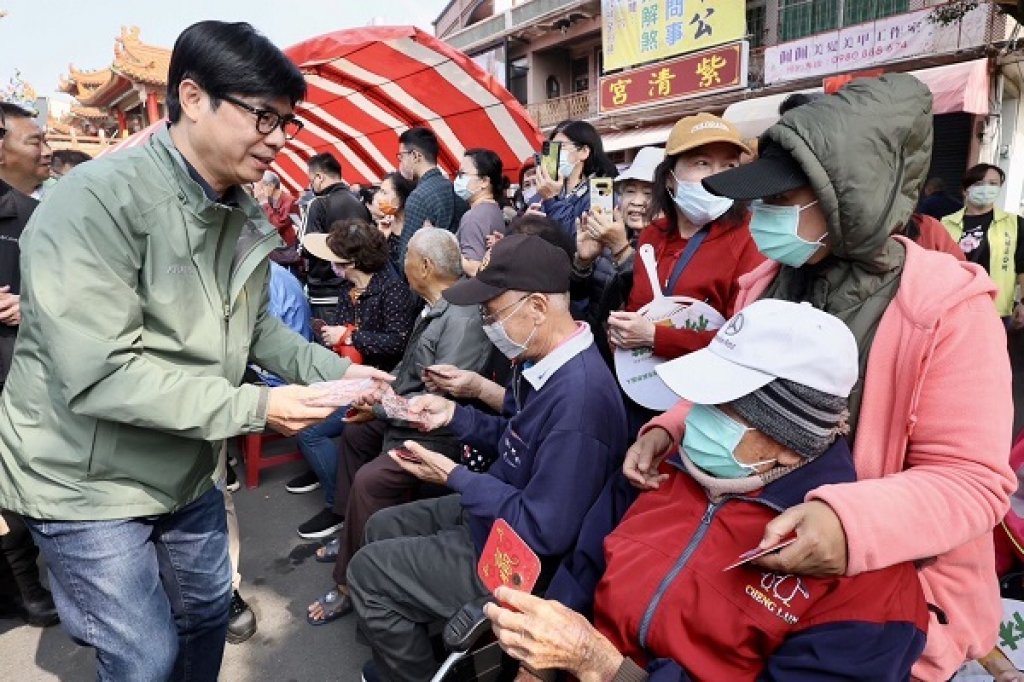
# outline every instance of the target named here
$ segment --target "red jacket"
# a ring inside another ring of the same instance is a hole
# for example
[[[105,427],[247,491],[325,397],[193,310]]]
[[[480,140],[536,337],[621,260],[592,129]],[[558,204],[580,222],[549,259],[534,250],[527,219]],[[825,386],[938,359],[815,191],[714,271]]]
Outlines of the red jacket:
[[[672,295],[681,295],[705,301],[727,318],[731,316],[739,287],[737,281],[738,277],[754,269],[764,260],[753,241],[747,226],[749,218],[748,213],[740,223],[723,217],[711,224],[709,235],[697,250],[678,281]],[[636,248],[648,243],[653,246],[658,266],[658,280],[665,286],[680,255],[688,243],[676,230],[669,231],[668,221],[663,218],[655,221],[640,233]],[[709,344],[715,331],[699,332],[657,326],[655,332],[654,353],[660,357],[671,359],[702,348]],[[634,312],[654,299],[647,273],[640,258],[636,254],[634,265],[634,279],[626,310]]]
[[[854,480],[854,471],[848,447],[841,439],[827,453],[751,495],[728,495],[712,503],[703,487],[671,461],[661,466],[671,477],[656,490],[642,493],[604,543],[605,569],[594,598],[594,625],[624,654],[642,666],[669,658],[676,673],[669,675],[660,661],[658,679],[728,681],[762,679],[796,681],[834,679],[885,681],[905,680],[924,646],[929,613],[913,564],[908,562],[851,577],[813,578],[772,573],[748,564],[723,572],[742,553],[759,544],[765,525],[784,509],[801,502],[810,490],[824,483]]]
[[[293,246],[297,243],[297,238],[294,225],[291,219],[292,214],[298,215],[295,198],[283,189],[276,206],[269,202],[263,202],[261,206],[269,221],[277,230],[286,245]]]

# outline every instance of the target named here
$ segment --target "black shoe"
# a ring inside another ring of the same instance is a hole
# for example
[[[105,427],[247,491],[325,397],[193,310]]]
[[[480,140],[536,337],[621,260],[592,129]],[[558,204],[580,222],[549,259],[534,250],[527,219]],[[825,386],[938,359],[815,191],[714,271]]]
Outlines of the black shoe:
[[[321,484],[315,473],[310,470],[290,480],[285,487],[287,492],[295,494],[299,494],[313,491],[320,488]]]
[[[240,484],[233,467],[229,464],[226,465],[226,489],[230,492],[234,492],[240,490]]]
[[[307,539],[317,539],[327,537],[337,532],[343,526],[343,517],[334,513],[330,508],[324,508],[315,516],[298,527],[298,533],[300,537]]]
[[[41,586],[37,586],[29,592],[28,598],[22,597],[10,597],[4,601],[3,607],[9,610],[10,615],[19,617],[31,626],[40,627],[50,627],[59,623],[60,619],[50,592]]]
[[[233,644],[239,644],[249,639],[257,630],[256,616],[237,590],[234,590],[229,609],[229,619],[226,638],[227,642]]]
[[[373,660],[371,659],[362,667],[361,682],[381,682],[381,679]]]

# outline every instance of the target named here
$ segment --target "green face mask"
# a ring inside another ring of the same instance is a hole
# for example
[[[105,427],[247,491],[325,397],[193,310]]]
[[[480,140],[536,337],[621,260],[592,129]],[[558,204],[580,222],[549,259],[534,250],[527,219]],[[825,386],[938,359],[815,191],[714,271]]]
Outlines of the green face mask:
[[[744,426],[715,407],[706,405],[694,405],[686,420],[686,428],[682,447],[685,453],[694,464],[707,473],[718,478],[743,478],[756,474],[757,466],[775,462],[776,460],[766,460],[753,465],[741,463],[735,457],[734,452],[746,432],[756,430]]]

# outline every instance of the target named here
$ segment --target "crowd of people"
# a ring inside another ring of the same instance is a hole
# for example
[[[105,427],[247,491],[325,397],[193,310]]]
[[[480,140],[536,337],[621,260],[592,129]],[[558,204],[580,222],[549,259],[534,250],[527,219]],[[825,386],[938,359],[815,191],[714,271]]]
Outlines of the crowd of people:
[[[1018,485],[1009,463],[1013,412],[1007,333],[1024,326],[1024,221],[999,205],[1005,172],[979,163],[962,176],[963,202],[927,176],[933,147],[930,91],[902,73],[854,81],[835,94],[787,100],[777,123],[754,141],[711,112],[682,117],[662,145],[643,148],[620,170],[591,123],[565,120],[548,137],[561,146],[556,171],[539,162],[513,186],[497,153],[468,148],[447,177],[436,136],[427,126],[398,131],[395,169],[367,188],[345,184],[343,166],[328,150],[307,159],[308,191],[292,196],[269,165],[302,124],[293,111],[306,92],[303,76],[281,51],[248,25],[208,21],[189,27],[174,44],[168,80],[168,124],[143,145],[96,160],[50,151],[32,112],[0,102],[0,585],[0,613],[38,626],[61,625],[76,642],[95,648],[100,679],[217,679],[225,642],[244,643],[259,627],[240,591],[238,525],[231,494],[239,486],[225,441],[269,429],[294,437],[309,468],[284,486],[293,494],[323,492],[323,508],[296,530],[334,570],[310,596],[306,623],[321,627],[353,614],[372,649],[363,680],[429,681],[439,666],[431,634],[467,604],[480,603],[520,682],[566,674],[581,680],[949,680],[966,661],[984,659],[1001,681],[1024,678],[992,655],[1001,615],[993,535]],[[487,588],[476,570],[493,527],[500,519],[540,561],[536,589]],[[653,374],[678,400],[666,411],[625,392],[618,366],[622,354],[653,356]],[[358,380],[361,391],[339,404],[326,399],[340,379]],[[610,212],[593,195],[597,178],[615,189]],[[696,306],[709,306],[718,322],[685,317]],[[40,552],[53,594],[39,583]]]

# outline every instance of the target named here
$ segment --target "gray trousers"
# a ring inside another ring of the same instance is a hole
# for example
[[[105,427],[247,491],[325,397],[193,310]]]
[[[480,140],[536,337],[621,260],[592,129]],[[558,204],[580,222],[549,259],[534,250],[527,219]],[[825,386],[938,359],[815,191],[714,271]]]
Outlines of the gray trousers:
[[[454,495],[418,501],[381,510],[374,514],[366,525],[365,546],[356,553],[349,566],[347,576],[352,600],[365,634],[369,637],[378,671],[384,680],[407,682],[429,681],[438,667],[427,633],[429,624],[445,622],[465,604],[488,594],[476,573],[477,556],[458,496]]]

